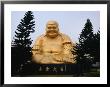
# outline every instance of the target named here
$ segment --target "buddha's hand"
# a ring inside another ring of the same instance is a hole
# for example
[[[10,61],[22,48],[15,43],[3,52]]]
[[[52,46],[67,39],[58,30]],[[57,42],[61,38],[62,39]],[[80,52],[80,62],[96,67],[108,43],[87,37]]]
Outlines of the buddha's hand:
[[[32,59],[34,61],[38,63],[40,63],[43,58],[43,56],[39,54],[37,54],[33,56]]]
[[[54,60],[59,62],[63,62],[63,55],[54,55],[53,58]]]
[[[73,56],[68,54],[68,55],[65,54],[63,58],[63,61],[66,63],[73,63],[74,62],[73,57]]]

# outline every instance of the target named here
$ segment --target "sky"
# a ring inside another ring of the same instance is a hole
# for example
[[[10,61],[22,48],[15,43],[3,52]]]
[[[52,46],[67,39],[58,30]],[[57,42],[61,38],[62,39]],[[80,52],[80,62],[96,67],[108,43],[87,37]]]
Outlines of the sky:
[[[45,33],[46,23],[50,20],[54,20],[58,22],[59,26],[59,28],[60,32],[65,34],[69,36],[71,39],[73,43],[77,43],[78,41],[78,39],[79,35],[84,27],[85,24],[88,18],[89,18],[93,26],[93,30],[95,34],[99,29],[100,27],[100,12],[98,11],[33,11],[34,18],[35,24],[35,32],[30,34],[32,35],[30,36],[33,41],[32,44],[32,46],[35,42],[36,38],[40,35],[44,34]],[[12,40],[15,35],[15,32],[17,28],[17,27],[21,21],[21,19],[23,19],[25,12],[26,11],[12,11],[11,14],[11,38]]]

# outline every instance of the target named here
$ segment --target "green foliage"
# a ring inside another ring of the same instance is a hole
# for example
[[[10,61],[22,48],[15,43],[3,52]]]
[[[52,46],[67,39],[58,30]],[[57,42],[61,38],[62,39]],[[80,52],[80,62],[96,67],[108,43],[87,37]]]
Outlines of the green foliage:
[[[32,54],[31,47],[32,41],[30,35],[32,33],[34,33],[35,29],[34,31],[35,25],[35,21],[32,20],[34,20],[34,16],[32,12],[31,11],[27,11],[25,14],[23,19],[21,19],[21,21],[19,25],[18,25],[16,30],[15,32],[15,36],[13,41],[12,42],[12,73],[18,73],[19,68],[20,70],[20,65],[25,63],[26,61],[31,60]]]
[[[98,31],[98,32],[94,34],[93,38],[92,47],[91,55],[94,59],[94,62],[100,62],[100,31]]]
[[[87,21],[84,26],[84,28],[81,33],[79,39],[79,43],[76,43],[76,45],[74,49],[73,47],[74,51],[73,54],[76,54],[76,57],[77,63],[81,70],[80,69],[80,73],[85,72],[90,70],[91,66],[93,63],[94,62],[99,61],[100,59],[100,34],[99,30],[95,35],[93,32],[93,27],[91,22],[90,19],[87,19]]]
[[[19,25],[17,27],[17,31],[15,31],[15,35],[16,33],[15,38],[14,44],[16,47],[20,47],[18,46],[23,47],[30,47],[30,46],[32,43],[32,41],[30,37],[29,37],[31,33],[32,33],[36,30],[34,30],[35,26],[34,28],[35,22],[34,20],[33,22],[34,17],[31,11],[27,11],[29,12],[26,12],[23,19],[21,19],[21,21]]]
[[[91,50],[93,37],[94,36],[93,33],[93,28],[92,24],[88,18],[87,21],[84,27],[84,28],[81,33],[79,39],[79,43],[76,44],[76,53],[78,57],[79,59],[80,57],[80,59],[89,57],[90,59],[90,53],[92,49]]]

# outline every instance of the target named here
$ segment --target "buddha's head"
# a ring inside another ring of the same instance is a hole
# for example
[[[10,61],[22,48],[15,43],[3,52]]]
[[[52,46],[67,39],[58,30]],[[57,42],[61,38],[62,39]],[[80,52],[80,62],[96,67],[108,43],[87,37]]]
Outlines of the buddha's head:
[[[46,25],[46,36],[51,37],[49,38],[54,38],[58,36],[59,32],[58,23],[56,21],[50,20],[52,21],[48,21]]]

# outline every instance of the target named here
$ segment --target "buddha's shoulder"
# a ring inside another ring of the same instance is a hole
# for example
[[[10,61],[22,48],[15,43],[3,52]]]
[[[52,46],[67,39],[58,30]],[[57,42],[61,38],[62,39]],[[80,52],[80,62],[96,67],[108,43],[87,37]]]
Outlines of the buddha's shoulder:
[[[39,35],[38,38],[42,38],[45,37],[45,34],[41,34],[43,35]]]
[[[71,38],[67,35],[63,33],[60,33],[61,37],[64,39],[69,39]]]
[[[37,41],[42,39],[46,36],[43,34],[41,35],[39,35],[36,39]]]

